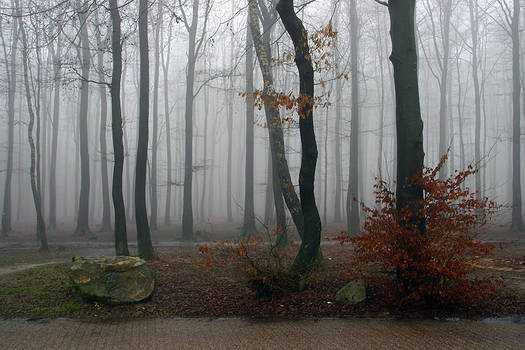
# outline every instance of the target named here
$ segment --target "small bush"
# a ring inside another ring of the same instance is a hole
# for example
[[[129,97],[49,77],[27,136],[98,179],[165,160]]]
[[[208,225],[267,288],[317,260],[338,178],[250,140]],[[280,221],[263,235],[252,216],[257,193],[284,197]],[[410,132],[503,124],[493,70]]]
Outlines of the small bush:
[[[244,240],[224,240],[211,245],[202,245],[198,247],[201,254],[205,255],[207,265],[220,264],[227,262],[233,263],[236,262],[241,263],[248,278],[250,288],[256,293],[256,297],[262,299],[271,299],[274,293],[278,291],[283,291],[290,283],[285,272],[291,261],[287,249],[280,248],[273,244],[272,239],[267,243],[259,236]]]
[[[498,209],[498,205],[486,198],[476,200],[476,193],[462,187],[467,178],[477,172],[471,167],[461,172],[457,171],[447,179],[441,180],[436,176],[446,160],[445,156],[435,168],[425,168],[420,176],[413,177],[409,183],[422,187],[424,191],[424,200],[411,203],[418,210],[411,212],[409,206],[400,209],[396,209],[396,197],[383,180],[375,184],[376,208],[371,208],[361,204],[367,215],[362,235],[355,237],[344,235],[336,238],[342,243],[353,243],[354,257],[350,264],[353,273],[362,278],[380,292],[390,306],[401,308],[412,308],[417,307],[432,308],[479,303],[487,296],[496,291],[503,281],[493,278],[482,278],[473,276],[474,265],[477,260],[492,254],[494,245],[476,240],[478,230],[487,223],[487,219]],[[393,272],[394,278],[384,278],[389,274],[378,274],[377,271]]]

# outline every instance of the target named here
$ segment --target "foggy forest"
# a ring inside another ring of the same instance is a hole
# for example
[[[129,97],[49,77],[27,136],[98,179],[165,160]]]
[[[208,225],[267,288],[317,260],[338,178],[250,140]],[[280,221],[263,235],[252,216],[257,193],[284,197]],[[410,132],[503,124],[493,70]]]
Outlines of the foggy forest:
[[[138,240],[139,254],[146,257],[158,231],[170,239],[194,240],[226,232],[233,237],[250,237],[264,230],[296,231],[294,214],[299,202],[312,201],[324,232],[359,233],[365,216],[359,202],[374,207],[374,184],[384,180],[392,189],[400,178],[400,153],[418,153],[401,147],[398,139],[412,127],[396,123],[396,96],[389,12],[382,1],[304,1],[293,4],[310,47],[308,60],[314,69],[312,99],[305,102],[298,60],[293,58],[298,49],[279,16],[276,1],[201,0],[189,1],[70,1],[1,1],[0,10],[1,59],[0,173],[2,205],[1,237],[29,233],[45,249],[48,235],[66,234],[66,240],[76,236],[94,239],[103,232],[114,232],[117,252],[127,253],[127,240]],[[470,167],[480,170],[463,185],[503,206],[492,219],[492,231],[523,232],[521,174],[521,121],[525,113],[524,79],[525,51],[523,3],[517,0],[420,0],[415,7],[415,36],[420,110],[423,123],[421,165],[435,167],[444,154],[449,157],[438,172],[441,179]],[[306,175],[309,191],[300,190],[300,172],[313,149],[316,156]],[[312,213],[304,211],[304,230],[309,230]],[[301,134],[303,120],[311,124],[308,137]]]

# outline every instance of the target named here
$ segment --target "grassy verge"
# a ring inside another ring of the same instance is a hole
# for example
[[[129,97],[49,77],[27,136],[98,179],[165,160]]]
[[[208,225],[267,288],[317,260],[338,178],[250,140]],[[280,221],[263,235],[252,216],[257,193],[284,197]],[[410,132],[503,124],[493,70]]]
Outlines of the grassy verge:
[[[237,262],[229,262],[208,267],[204,258],[194,250],[172,253],[160,251],[160,259],[150,262],[156,274],[156,288],[153,297],[143,303],[113,306],[83,300],[71,285],[67,273],[71,263],[48,265],[0,276],[0,318],[59,318],[124,319],[162,317],[275,317],[287,318],[332,317],[353,315],[362,316],[388,316],[393,314],[371,293],[367,304],[355,306],[340,305],[334,301],[335,294],[347,281],[340,275],[346,268],[339,264],[348,258],[346,251],[338,247],[325,247],[324,252],[326,265],[314,274],[307,289],[300,293],[281,291],[275,294],[271,300],[256,299],[254,292],[250,289],[243,265]],[[489,269],[480,267],[480,273],[500,273],[511,281],[500,297],[491,301],[490,305],[472,309],[453,310],[439,316],[480,317],[525,314],[525,274],[516,270],[515,266],[504,266],[505,260]]]

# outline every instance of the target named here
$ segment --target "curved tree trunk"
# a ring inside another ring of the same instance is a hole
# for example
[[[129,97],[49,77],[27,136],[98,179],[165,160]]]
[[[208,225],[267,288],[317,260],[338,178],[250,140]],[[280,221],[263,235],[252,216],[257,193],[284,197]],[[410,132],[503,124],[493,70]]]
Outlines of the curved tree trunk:
[[[293,6],[293,0],[280,0],[276,8],[283,24],[293,42],[295,50],[295,62],[299,72],[300,84],[300,97],[306,99],[306,103],[299,107],[299,123],[301,142],[301,165],[299,177],[300,200],[303,219],[303,231],[302,242],[298,253],[289,269],[293,274],[297,274],[301,280],[312,270],[315,262],[319,259],[321,232],[321,223],[314,192],[315,172],[318,153],[316,143],[313,119],[313,107],[311,103],[314,99],[314,74],[306,31],[301,20],[296,15]],[[300,282],[299,288],[303,287]]]
[[[42,211],[41,200],[40,193],[38,189],[36,175],[36,152],[35,143],[33,137],[33,131],[35,119],[35,113],[33,107],[30,89],[29,74],[29,69],[28,46],[20,8],[19,0],[16,0],[16,6],[19,19],[18,22],[23,46],[22,53],[26,101],[29,114],[28,133],[28,139],[30,147],[31,156],[30,171],[30,179],[37,219],[37,235],[40,241],[40,251],[48,251],[48,247],[46,233],[46,229]]]

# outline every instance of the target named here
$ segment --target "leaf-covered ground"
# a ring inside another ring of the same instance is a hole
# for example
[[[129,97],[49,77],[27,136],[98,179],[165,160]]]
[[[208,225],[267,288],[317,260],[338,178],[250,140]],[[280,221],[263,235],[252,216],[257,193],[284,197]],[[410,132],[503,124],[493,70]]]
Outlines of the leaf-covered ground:
[[[207,266],[205,258],[195,249],[161,249],[157,260],[151,262],[157,278],[156,289],[151,299],[138,304],[113,306],[83,300],[71,286],[67,274],[70,264],[49,265],[11,274],[0,276],[0,318],[49,318],[62,317],[111,319],[165,317],[214,317],[299,318],[353,316],[390,316],[396,314],[396,310],[390,310],[372,291],[366,304],[355,306],[345,306],[335,302],[335,293],[347,282],[344,277],[345,267],[340,264],[348,260],[350,250],[346,247],[331,245],[323,247],[324,265],[313,275],[305,292],[297,293],[281,291],[275,292],[270,300],[258,299],[251,289],[242,263],[237,261]],[[494,258],[483,261],[477,268],[477,273],[502,275],[506,278],[507,286],[500,296],[490,299],[487,304],[470,307],[457,307],[447,310],[433,310],[425,312],[410,312],[409,316],[419,317],[430,316],[480,317],[525,314],[525,247],[513,245],[500,250]]]

